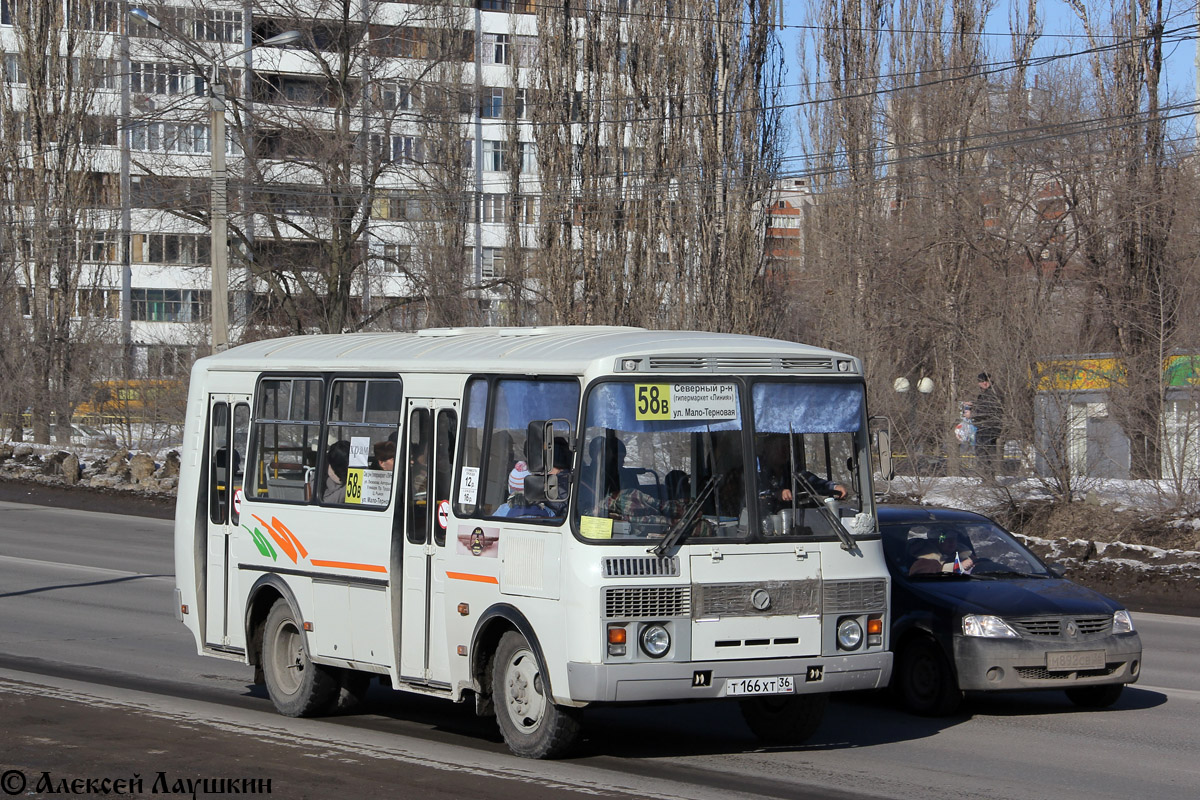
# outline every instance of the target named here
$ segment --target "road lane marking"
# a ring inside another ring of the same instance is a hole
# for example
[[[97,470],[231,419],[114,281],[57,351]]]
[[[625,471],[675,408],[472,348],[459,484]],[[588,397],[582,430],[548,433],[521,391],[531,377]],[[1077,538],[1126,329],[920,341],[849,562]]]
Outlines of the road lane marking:
[[[175,583],[174,575],[168,575],[121,570],[69,563],[70,562],[59,562],[0,555],[0,564],[8,563],[19,566],[31,566],[62,569],[68,569],[102,575],[118,577],[140,577],[145,579]]]
[[[51,676],[0,668],[0,693],[30,695],[143,714],[187,727],[199,724],[228,734],[250,736],[256,739],[293,748],[315,758],[336,761],[352,756],[387,760],[445,771],[520,782],[587,795],[626,798],[630,800],[750,800],[754,795],[651,777],[619,774],[604,768],[566,762],[528,762],[505,753],[491,753],[456,745],[431,742],[403,733],[372,731],[314,719],[285,718],[266,712],[234,708],[204,701],[183,699]]]

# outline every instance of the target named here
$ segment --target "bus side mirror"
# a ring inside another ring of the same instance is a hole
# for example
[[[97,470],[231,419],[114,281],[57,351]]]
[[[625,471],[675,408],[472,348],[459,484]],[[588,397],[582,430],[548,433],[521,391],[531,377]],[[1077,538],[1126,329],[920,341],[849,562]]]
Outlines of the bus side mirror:
[[[872,417],[870,421],[875,429],[874,434],[881,479],[891,481],[894,477],[894,468],[891,449],[889,420],[885,417]]]
[[[546,431],[548,426],[545,420],[535,420],[528,423],[525,450],[526,459],[528,470],[532,473],[544,473],[548,462],[546,449],[547,445]]]

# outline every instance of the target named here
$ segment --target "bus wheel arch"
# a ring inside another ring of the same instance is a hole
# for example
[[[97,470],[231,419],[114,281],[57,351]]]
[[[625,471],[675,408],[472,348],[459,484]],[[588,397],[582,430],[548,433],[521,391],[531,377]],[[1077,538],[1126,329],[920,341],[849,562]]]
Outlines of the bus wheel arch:
[[[550,686],[544,655],[537,637],[527,618],[516,608],[508,604],[497,604],[486,610],[477,622],[472,637],[470,670],[476,696],[476,713],[481,716],[491,716],[495,711],[492,699],[492,670],[493,658],[505,633],[512,631],[519,633],[529,645],[545,678],[547,690]]]
[[[273,573],[266,573],[257,579],[247,594],[245,613],[245,627],[248,663],[256,667],[256,678],[260,676],[262,664],[261,651],[263,630],[268,615],[277,600],[285,600],[295,612],[299,608],[294,593],[281,577]]]

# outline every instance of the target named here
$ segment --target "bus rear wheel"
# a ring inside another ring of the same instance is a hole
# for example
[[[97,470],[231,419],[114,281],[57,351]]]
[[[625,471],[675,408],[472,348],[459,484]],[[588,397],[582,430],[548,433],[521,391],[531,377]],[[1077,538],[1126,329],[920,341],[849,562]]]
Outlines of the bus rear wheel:
[[[581,729],[578,710],[556,705],[549,693],[535,653],[522,635],[510,630],[501,637],[493,660],[492,671],[492,697],[499,728],[506,743],[514,754],[525,757],[542,759],[557,758],[567,753],[579,740]]]
[[[771,695],[741,699],[739,705],[744,721],[757,738],[769,744],[796,745],[807,741],[818,729],[828,705],[828,694],[822,693],[801,695]]]
[[[268,614],[263,631],[261,661],[268,694],[279,713],[292,717],[316,716],[329,710],[339,689],[338,681],[330,670],[312,662],[307,651],[304,635],[289,604],[283,599],[276,601]]]

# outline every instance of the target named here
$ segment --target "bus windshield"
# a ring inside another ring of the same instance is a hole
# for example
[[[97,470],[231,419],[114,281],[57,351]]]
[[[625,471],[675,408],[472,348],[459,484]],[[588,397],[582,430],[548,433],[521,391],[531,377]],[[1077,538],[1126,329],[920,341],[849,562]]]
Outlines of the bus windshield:
[[[865,443],[863,434],[864,394],[861,384],[773,382],[759,381],[753,387],[755,473],[757,477],[756,493],[760,532],[764,538],[795,536],[826,536],[840,534],[834,526],[841,524],[830,511],[821,508],[827,497],[852,503],[860,497],[858,461]]]
[[[752,386],[753,428],[743,419],[741,383],[719,381],[653,384],[611,381],[596,385],[589,394],[584,419],[574,520],[584,540],[654,540],[666,536],[735,539],[836,535],[835,518],[820,502],[826,496],[850,497],[857,494],[856,468],[863,412],[862,385],[758,381]]]

